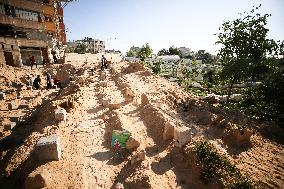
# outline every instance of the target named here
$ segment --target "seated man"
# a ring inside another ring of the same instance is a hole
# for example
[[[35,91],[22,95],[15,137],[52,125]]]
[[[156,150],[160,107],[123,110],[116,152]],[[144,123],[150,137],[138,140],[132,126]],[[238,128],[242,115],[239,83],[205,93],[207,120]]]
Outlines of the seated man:
[[[41,81],[40,75],[38,75],[37,78],[34,79],[33,83],[33,87],[37,90],[39,90],[40,89]]]

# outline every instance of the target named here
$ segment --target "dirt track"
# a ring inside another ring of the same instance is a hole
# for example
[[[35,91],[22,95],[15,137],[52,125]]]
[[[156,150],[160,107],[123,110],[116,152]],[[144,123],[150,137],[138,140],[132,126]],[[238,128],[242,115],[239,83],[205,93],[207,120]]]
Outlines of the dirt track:
[[[1,172],[11,172],[8,178],[4,178],[0,184],[5,188],[17,188],[24,183],[25,178],[33,171],[48,170],[51,176],[49,180],[47,188],[112,188],[116,182],[121,182],[128,188],[218,188],[219,184],[206,186],[199,180],[198,170],[195,170],[190,159],[185,156],[184,151],[173,146],[173,141],[163,141],[163,126],[166,121],[177,122],[186,126],[196,124],[199,132],[207,139],[214,143],[219,151],[224,151],[230,160],[235,163],[239,169],[255,180],[260,180],[269,188],[284,188],[284,154],[283,145],[264,138],[257,134],[252,136],[252,146],[247,147],[231,147],[219,134],[215,134],[215,130],[211,128],[209,123],[203,121],[208,118],[202,116],[213,110],[198,99],[185,93],[181,88],[169,82],[165,79],[154,75],[142,66],[136,63],[119,62],[112,64],[106,79],[108,83],[106,88],[100,85],[100,71],[97,66],[92,63],[90,67],[96,67],[95,75],[88,78],[89,82],[79,87],[77,91],[68,88],[52,102],[47,101],[41,108],[36,117],[30,124],[15,133],[19,135],[24,133],[26,137],[22,144],[7,151],[2,155],[1,166]],[[111,148],[111,138],[112,130],[122,128],[131,132],[134,137],[139,138],[141,144],[139,148],[146,150],[146,160],[141,163],[130,165],[131,154],[124,154],[124,159],[117,156]],[[34,146],[40,137],[56,133],[60,137],[62,150],[62,157],[60,161],[49,162],[41,165],[33,158],[32,151]],[[70,110],[66,122],[56,123],[53,119],[53,110],[66,99],[68,93],[79,96],[79,100],[75,108]],[[191,110],[186,112],[180,110],[179,103],[186,97],[194,101]],[[111,103],[120,104],[120,109],[111,110],[108,106],[102,106],[102,99],[108,98]],[[81,58],[70,56],[67,62],[73,62],[81,66],[86,59],[90,63],[93,59]],[[125,86],[131,89],[135,95],[133,101],[128,101],[124,93]],[[141,94],[145,94],[150,102],[143,105],[141,103]]]

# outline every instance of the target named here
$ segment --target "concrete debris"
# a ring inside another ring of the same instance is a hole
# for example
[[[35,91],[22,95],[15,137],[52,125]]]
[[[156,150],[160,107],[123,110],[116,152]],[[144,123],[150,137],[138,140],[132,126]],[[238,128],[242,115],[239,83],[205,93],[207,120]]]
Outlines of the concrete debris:
[[[59,108],[55,110],[55,120],[60,122],[61,121],[66,121],[67,115],[67,113],[65,109],[63,108]]]
[[[132,165],[140,161],[144,161],[146,158],[146,152],[143,148],[143,150],[141,150],[137,152],[135,152],[131,158],[131,165]]]
[[[50,135],[52,136],[43,137],[39,140],[36,146],[36,154],[39,160],[40,161],[44,161],[49,160],[54,161],[52,160],[59,161],[61,157],[61,150],[60,141],[59,137],[55,135]]]
[[[181,148],[186,144],[192,140],[192,139],[196,134],[196,130],[194,128],[190,128],[185,126],[177,126],[176,128],[175,126],[174,134],[175,146]]]

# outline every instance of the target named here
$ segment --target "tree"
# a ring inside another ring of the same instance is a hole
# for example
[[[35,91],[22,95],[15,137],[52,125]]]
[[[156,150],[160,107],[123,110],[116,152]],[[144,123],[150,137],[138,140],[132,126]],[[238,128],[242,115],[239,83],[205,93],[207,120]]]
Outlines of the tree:
[[[126,54],[127,57],[135,57],[136,56],[134,52],[131,50],[129,50]]]
[[[223,66],[220,76],[222,80],[229,82],[228,96],[227,100],[228,102],[232,91],[233,84],[237,82],[244,81],[251,79],[255,80],[259,78],[263,69],[267,67],[266,62],[267,56],[277,56],[279,52],[280,41],[276,42],[273,40],[267,38],[267,34],[269,30],[265,27],[267,23],[267,19],[272,15],[268,14],[261,15],[255,12],[259,9],[261,5],[253,9],[248,13],[239,14],[242,17],[232,21],[227,21],[222,24],[221,28],[219,28],[220,33],[217,33],[218,39],[216,43],[221,45],[221,48],[218,54],[220,61]]]
[[[176,48],[177,47],[171,46],[168,51],[169,53],[169,55],[178,55],[179,57],[183,57],[182,56],[181,52]]]
[[[164,48],[160,50],[157,54],[159,56],[169,55],[168,54],[170,53]]]
[[[143,61],[145,61],[146,58],[150,57],[150,55],[151,55],[153,51],[147,42],[146,44],[142,46],[142,47],[138,53],[138,58],[139,58]]]

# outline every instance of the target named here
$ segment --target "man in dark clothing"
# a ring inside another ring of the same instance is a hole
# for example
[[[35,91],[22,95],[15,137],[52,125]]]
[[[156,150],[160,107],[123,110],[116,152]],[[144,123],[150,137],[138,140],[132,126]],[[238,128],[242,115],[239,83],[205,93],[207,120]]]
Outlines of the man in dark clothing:
[[[51,76],[48,72],[47,75],[47,89],[51,89],[52,87],[52,81]]]
[[[34,56],[31,56],[30,59],[31,70],[33,67],[33,65],[35,65],[37,69],[37,66],[36,61]]]
[[[53,56],[54,64],[58,64],[58,60],[56,55],[56,51],[54,50],[53,49],[51,53]]]
[[[101,64],[101,70],[107,69],[107,61],[104,55],[102,55]]]
[[[41,79],[39,74],[35,80],[34,78],[33,87],[37,90],[39,90],[41,82]]]

